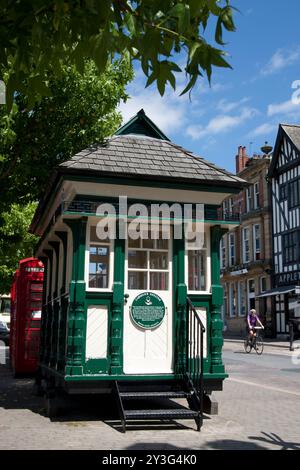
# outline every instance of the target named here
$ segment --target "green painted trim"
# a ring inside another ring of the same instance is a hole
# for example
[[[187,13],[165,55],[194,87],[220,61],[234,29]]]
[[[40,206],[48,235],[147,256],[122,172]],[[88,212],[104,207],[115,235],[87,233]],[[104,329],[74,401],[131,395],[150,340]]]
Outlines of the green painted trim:
[[[118,184],[127,186],[167,188],[168,189],[179,189],[200,192],[210,192],[232,194],[238,194],[243,189],[242,184],[237,187],[238,183],[226,186],[218,185],[214,183],[210,185],[202,185],[199,181],[191,182],[173,182],[160,181],[152,180],[128,178],[113,177],[104,177],[88,176],[83,174],[79,176],[68,174],[70,175],[64,175],[66,181],[73,181],[90,182],[110,184]]]
[[[48,197],[50,193],[50,197],[46,198],[46,199],[45,203],[40,203],[34,215],[33,219],[29,228],[30,233],[35,233],[38,228],[43,222],[43,221],[48,214],[48,211],[45,209],[50,206],[51,207],[54,200],[64,181],[64,177],[60,176],[57,182],[53,186],[48,194]],[[43,238],[41,238],[37,245],[36,250],[38,249]],[[51,221],[47,228],[48,229],[52,224],[52,222]]]
[[[67,260],[68,240],[68,232],[59,231],[55,231],[56,236],[58,236],[62,242],[63,246],[63,269],[62,280],[61,295],[65,293],[66,291],[66,280]]]
[[[139,121],[140,125],[145,129],[145,134],[138,133],[142,135],[153,137],[152,133],[159,139],[170,141],[170,140],[145,113],[142,108],[137,114],[126,123],[117,130],[114,135],[127,135],[131,133],[135,134],[134,130],[136,129],[136,125]],[[147,126],[152,131],[151,133],[147,132]],[[129,130],[132,129],[132,132]]]
[[[73,260],[72,279],[70,285],[70,303],[68,319],[68,341],[66,374],[79,375],[83,373],[83,365],[85,362],[84,350],[85,346],[85,339],[84,332],[86,328],[85,301],[85,297],[86,287],[84,278],[85,270],[85,254],[86,230],[87,218],[79,218],[75,219],[62,219],[71,229],[73,238]]]
[[[198,219],[185,219],[185,222],[202,222],[209,225],[228,225],[237,226],[241,223],[237,221],[226,221]],[[78,215],[86,217],[103,217],[94,213],[80,212],[64,211],[63,214],[65,216],[78,216]],[[173,218],[153,217],[149,217],[148,221],[149,220],[166,220],[164,221],[173,220],[180,220],[182,219]],[[127,220],[133,219],[131,220],[139,219],[143,220],[145,218],[142,216],[126,216]],[[119,217],[118,215],[110,215],[105,217],[119,220],[123,218],[123,216]]]
[[[55,253],[56,259],[55,279],[55,283],[54,298],[57,298],[58,296],[58,279],[60,260],[59,253],[60,243],[56,241],[49,241],[48,243],[53,249]]]
[[[123,373],[123,357],[124,325],[124,294],[125,288],[124,284],[125,274],[125,241],[117,237],[114,244],[114,274],[113,297],[111,317],[109,351],[111,364],[110,373],[117,375]],[[119,226],[120,222],[118,222],[116,229],[118,235],[120,227]]]
[[[49,260],[47,273],[47,277],[49,277],[49,291],[47,299],[47,303],[48,302],[52,299],[52,278],[53,260],[53,250],[45,249],[43,251],[48,259]]]
[[[100,381],[113,381],[118,380],[123,381],[139,381],[162,380],[177,380],[178,378],[177,374],[161,375],[148,375],[96,375],[95,376],[87,375],[71,376],[65,375],[63,379],[67,382]],[[204,380],[206,381],[218,379],[225,380],[229,375],[225,373],[204,373]]]
[[[113,291],[109,292],[97,291],[99,292],[88,291],[87,289],[86,294],[86,300],[88,300],[90,302],[94,301],[97,305],[99,300],[99,304],[101,304],[101,301],[107,299],[112,300],[113,295]]]
[[[226,373],[205,373],[204,371],[204,380],[207,381],[212,380],[219,379],[223,380],[229,377],[230,376]]]
[[[86,360],[86,350],[87,328],[87,314],[89,306],[102,305],[106,306],[108,311],[108,321],[107,336],[106,340],[108,346],[109,344],[111,319],[112,303],[112,298],[100,297],[98,292],[98,299],[89,298],[86,296],[84,309],[86,321],[85,320],[84,331],[83,354],[84,359],[83,366],[83,375],[90,374],[104,374],[108,375],[110,368],[110,357],[108,348],[107,347],[108,354],[107,358],[97,359],[92,359]]]
[[[173,242],[173,255],[174,283],[173,287],[174,291],[174,298],[173,296],[174,305],[173,309],[174,313],[174,333],[173,337],[174,353],[174,372],[177,374],[181,374],[185,373],[186,367],[186,333],[187,329],[186,318],[187,288],[185,281],[185,239],[175,239]]]
[[[66,382],[70,382],[74,381],[75,382],[99,380],[99,381],[104,380],[119,380],[134,381],[157,380],[172,380],[176,379],[176,374],[162,375],[123,375],[109,375],[95,376],[87,375],[85,376],[81,375],[75,376],[65,375],[64,378]]]
[[[223,289],[220,280],[220,242],[222,237],[226,231],[219,226],[213,226],[211,229],[211,281],[212,285],[211,316],[211,327],[210,331],[211,343],[211,373],[217,373],[224,374],[225,372],[224,366],[222,360],[222,355],[223,337],[222,333],[223,329],[223,322],[221,318],[221,308],[223,301]]]
[[[40,331],[39,354],[39,361],[44,362],[45,352],[46,328],[47,322],[46,295],[47,280],[48,264],[48,259],[45,255],[45,257],[39,257],[39,260],[43,262],[44,267],[43,290],[42,304],[41,327]]]

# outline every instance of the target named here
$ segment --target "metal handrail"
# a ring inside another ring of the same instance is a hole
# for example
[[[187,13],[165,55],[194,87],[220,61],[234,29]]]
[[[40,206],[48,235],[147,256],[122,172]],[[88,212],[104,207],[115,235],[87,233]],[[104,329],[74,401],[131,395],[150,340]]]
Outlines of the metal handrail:
[[[189,298],[187,298],[187,343],[186,366],[187,374],[192,384],[197,395],[201,416],[203,412],[203,341],[205,328],[197,312],[195,307]]]

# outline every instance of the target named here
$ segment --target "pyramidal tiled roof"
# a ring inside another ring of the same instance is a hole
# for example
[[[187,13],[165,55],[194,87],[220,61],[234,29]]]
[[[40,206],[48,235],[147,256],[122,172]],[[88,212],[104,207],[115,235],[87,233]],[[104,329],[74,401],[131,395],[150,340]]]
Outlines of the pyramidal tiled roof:
[[[146,178],[152,177],[157,179],[187,180],[194,182],[222,184],[242,187],[245,182],[240,178],[219,167],[167,140],[140,135],[128,134],[126,135],[115,135],[108,139],[104,143],[92,146],[80,152],[59,166],[63,170],[91,172],[106,175]]]
[[[281,125],[281,126],[292,141],[299,150],[300,150],[300,125],[282,124]]]

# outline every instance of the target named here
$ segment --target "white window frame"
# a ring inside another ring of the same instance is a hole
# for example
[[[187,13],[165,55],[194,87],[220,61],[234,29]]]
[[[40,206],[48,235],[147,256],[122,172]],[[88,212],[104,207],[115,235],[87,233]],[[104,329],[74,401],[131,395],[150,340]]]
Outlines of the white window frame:
[[[261,260],[261,245],[262,247],[261,238],[261,224],[254,224],[253,227],[253,257],[254,261],[258,261]],[[259,240],[259,250],[257,250],[256,243],[257,240]],[[256,231],[257,226],[258,227],[259,235],[259,237],[256,236],[257,232]],[[258,259],[256,258],[257,252],[260,255]]]
[[[229,283],[229,317],[231,318],[235,318],[236,316],[236,287],[234,281],[233,283]],[[234,312],[233,309],[233,305],[234,307]],[[232,292],[232,288],[233,286],[233,290]],[[234,291],[234,296],[233,294]]]
[[[229,233],[228,236],[228,254],[229,266],[231,267],[235,265],[236,261],[235,244],[235,233]],[[232,262],[231,249],[233,246],[233,260]],[[233,237],[233,244],[231,244],[231,240]]]
[[[266,276],[262,276],[260,279],[260,292],[262,293],[267,291],[267,278]],[[264,279],[266,283],[266,288],[264,291],[262,287],[263,282]]]
[[[246,189],[246,212],[250,212],[251,208],[251,198],[252,200],[251,193],[251,189],[253,188],[249,187],[247,188]]]
[[[227,314],[228,300],[227,289],[227,285],[228,284],[224,283],[223,288],[223,303],[221,309],[222,319],[224,323],[224,327],[225,326]]]
[[[89,287],[89,257],[90,253],[89,249],[90,245],[90,231],[91,227],[96,226],[100,219],[98,218],[96,219],[89,219],[86,228],[86,238],[85,261],[85,275],[86,291],[93,292],[112,292],[113,288],[114,268],[114,240],[110,239],[108,242],[99,240],[99,242],[92,242],[100,245],[104,245],[109,247],[109,267],[108,288],[97,288]]]
[[[252,278],[247,280],[247,296],[248,306],[248,310],[250,310],[250,299],[255,299],[256,295],[255,290],[256,285],[255,284],[255,279]],[[254,283],[254,292],[250,292],[250,282],[253,281]]]
[[[238,316],[241,317],[245,317],[247,314],[247,291],[246,282],[244,281],[239,281],[238,284]],[[245,304],[244,302],[245,309],[245,313],[243,313],[241,312],[242,308],[242,304],[241,299],[242,301],[242,294],[241,296],[242,290],[241,288],[243,283],[244,287],[244,298]]]
[[[150,281],[151,273],[155,273],[155,272],[168,274],[168,289],[160,290],[154,290],[157,292],[169,292],[172,287],[172,239],[171,236],[168,240],[168,249],[161,248],[157,248],[155,243],[154,248],[144,248],[141,243],[139,247],[130,247],[128,237],[126,243],[126,249],[125,270],[126,274],[125,279],[126,280],[125,289],[131,291],[139,291],[143,290],[150,291]],[[143,272],[147,274],[147,289],[133,289],[128,287],[128,283],[129,275],[130,271],[139,272]],[[145,252],[146,250],[147,255],[146,268],[130,268],[128,261],[128,252],[131,250],[139,252]],[[154,253],[161,252],[168,254],[168,267],[164,269],[160,268],[156,269],[150,267],[150,253]]]
[[[226,235],[223,235],[220,242],[220,267],[221,269],[225,269],[226,267]],[[225,255],[223,258],[223,253],[225,253]]]
[[[243,227],[242,232],[242,247],[243,259],[243,263],[249,263],[251,259],[251,255],[250,244],[251,243],[250,236],[250,228],[249,226],[247,227]],[[249,254],[249,258],[247,261],[245,256],[246,255],[245,246],[245,241],[247,240],[248,242]],[[246,229],[248,232],[248,238],[249,239],[245,239],[245,233]]]
[[[255,182],[253,186],[253,197],[254,209],[258,209],[260,207],[259,198],[260,194],[259,187],[259,182]]]
[[[188,289],[188,293],[191,294],[203,295],[204,294],[210,294],[211,292],[211,254],[210,233],[209,229],[205,229],[205,240],[206,246],[207,247],[203,248],[206,252],[206,290],[204,291],[200,291],[190,290]],[[187,288],[188,288],[188,251],[193,251],[187,249],[187,239],[185,242],[185,277]]]

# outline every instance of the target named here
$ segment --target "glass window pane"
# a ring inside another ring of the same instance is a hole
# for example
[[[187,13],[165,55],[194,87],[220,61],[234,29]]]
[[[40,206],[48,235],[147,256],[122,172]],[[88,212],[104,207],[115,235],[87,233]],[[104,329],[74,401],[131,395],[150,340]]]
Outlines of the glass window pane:
[[[92,246],[91,244],[90,248],[89,271],[89,287],[94,288],[108,288],[109,263],[109,246]]]
[[[101,242],[106,241],[104,242],[109,242],[109,235],[107,234],[106,238],[102,239],[101,239],[97,236],[96,227],[97,226],[93,226],[91,227],[90,228],[90,242]]]
[[[150,239],[151,238],[147,239],[143,239],[142,241],[142,244],[143,248],[154,249],[154,239]],[[151,234],[148,235],[151,236]]]
[[[149,225],[147,230],[143,229],[142,232],[142,244],[143,248],[152,249],[156,248],[155,247],[155,241],[158,237],[158,232],[154,227],[152,231],[151,228],[151,226]]]
[[[255,281],[253,280],[249,280],[249,292],[251,293],[255,293]]]
[[[160,249],[168,250],[168,244],[169,240],[167,239],[161,239],[157,240],[157,248]]]
[[[188,253],[188,286],[189,290],[194,291],[206,291],[206,252],[202,250],[197,250],[193,251],[191,249]]]
[[[168,269],[168,253],[166,252],[150,252],[150,269]]]
[[[131,248],[140,248],[141,240],[139,237],[136,241],[128,236],[128,247]]]
[[[140,290],[144,290],[147,289],[147,272],[135,271],[128,271],[128,289]]]
[[[128,250],[128,266],[129,268],[146,269],[147,267],[147,252],[145,251]]]
[[[162,272],[151,272],[150,275],[150,289],[153,290],[168,290],[168,273]]]

